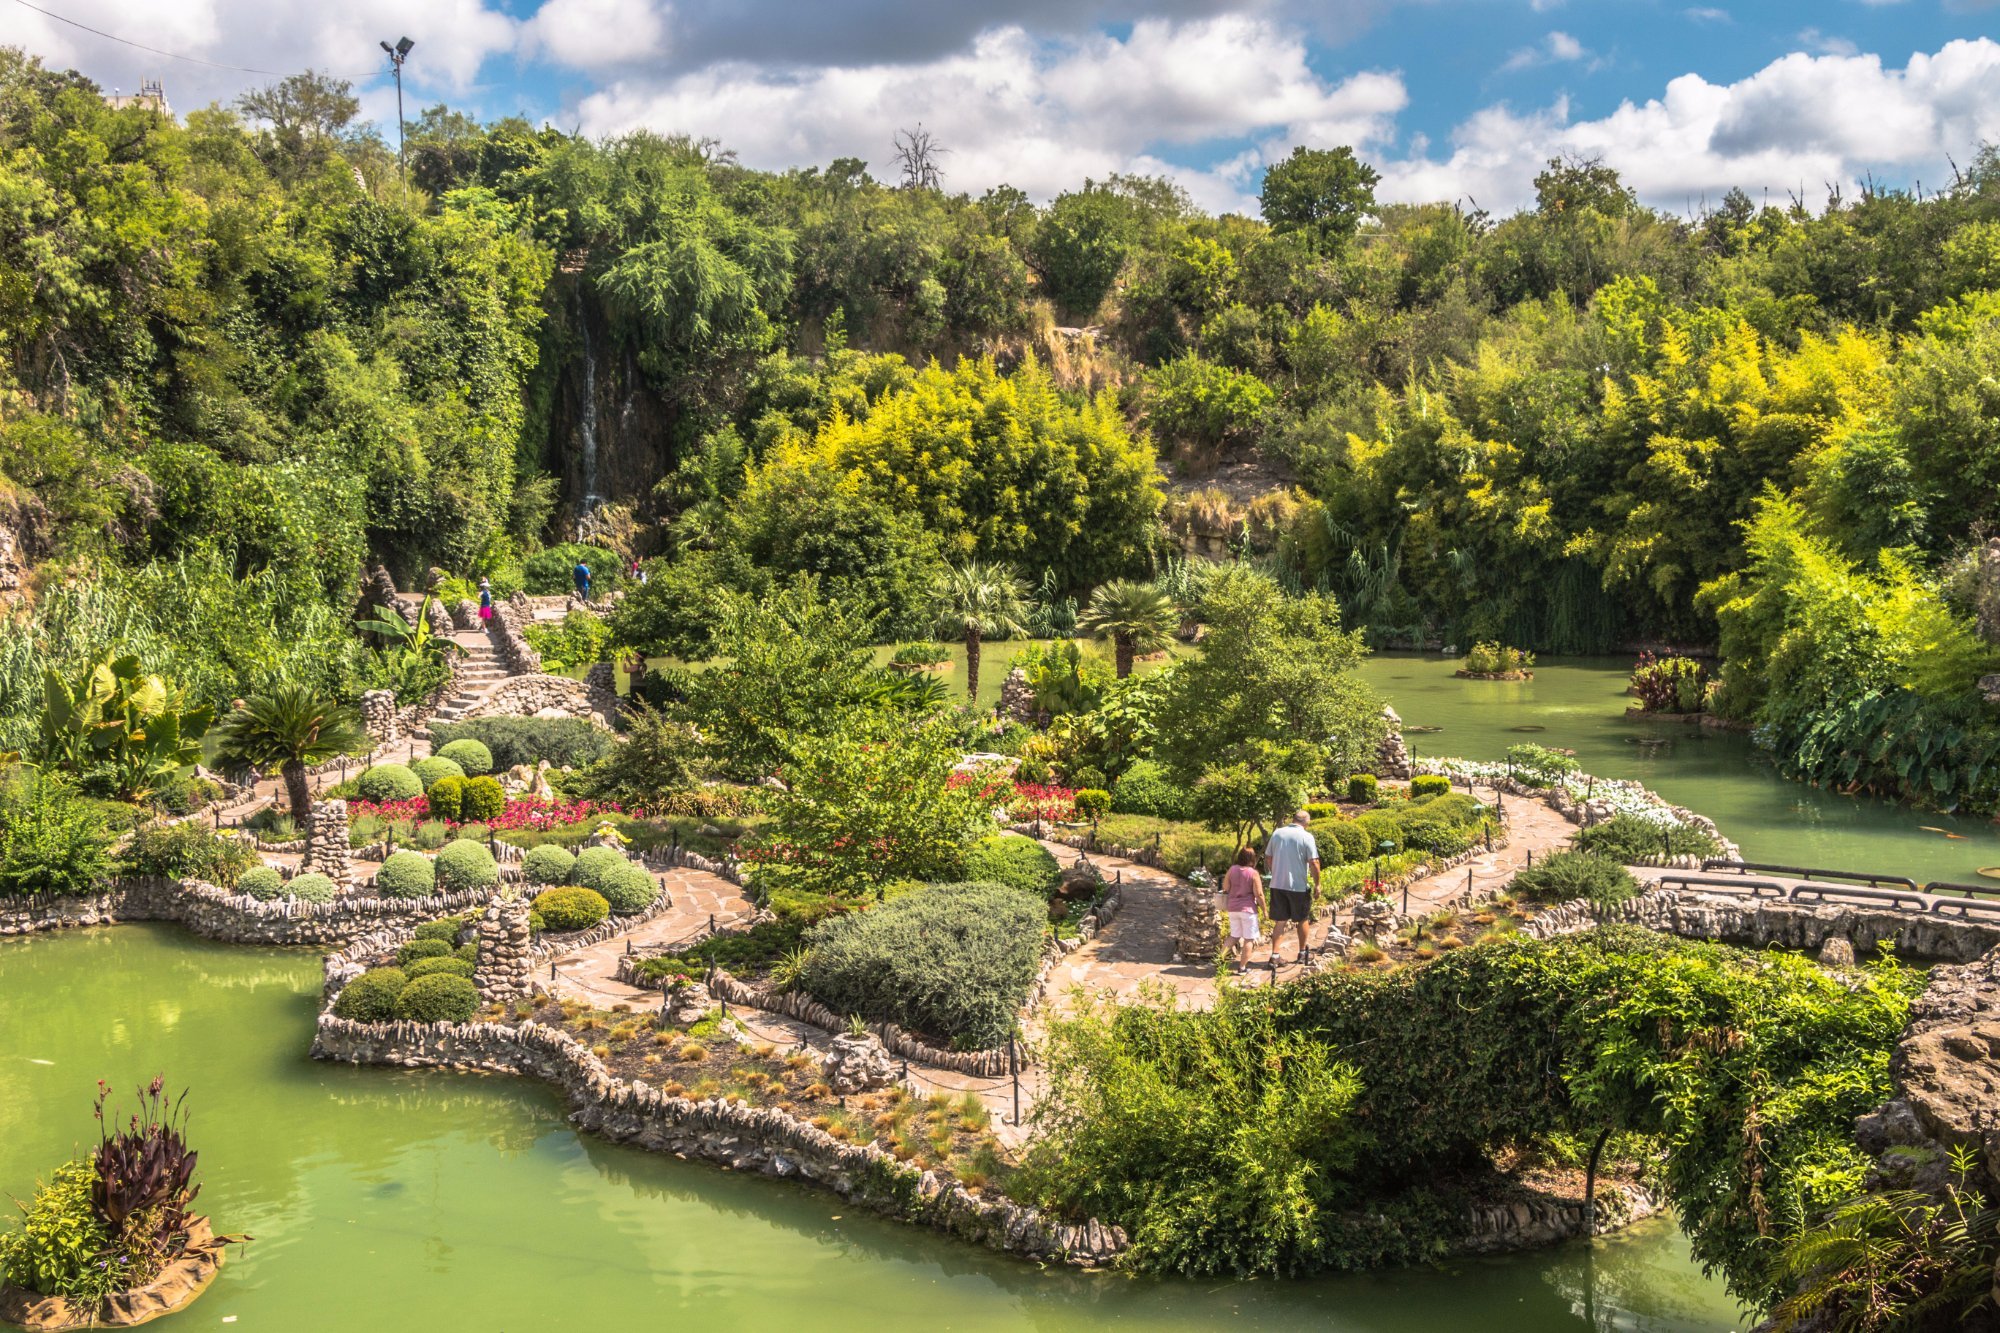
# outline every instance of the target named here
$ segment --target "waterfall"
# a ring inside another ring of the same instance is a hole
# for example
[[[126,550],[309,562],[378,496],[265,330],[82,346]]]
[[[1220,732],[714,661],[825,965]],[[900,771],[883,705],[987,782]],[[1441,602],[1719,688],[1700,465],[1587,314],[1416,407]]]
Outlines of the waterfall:
[[[584,377],[583,400],[580,427],[582,450],[582,496],[578,505],[577,540],[585,540],[593,516],[604,501],[598,491],[598,407],[596,393],[596,364],[587,311],[584,304],[582,282],[577,287],[578,324],[582,337]]]

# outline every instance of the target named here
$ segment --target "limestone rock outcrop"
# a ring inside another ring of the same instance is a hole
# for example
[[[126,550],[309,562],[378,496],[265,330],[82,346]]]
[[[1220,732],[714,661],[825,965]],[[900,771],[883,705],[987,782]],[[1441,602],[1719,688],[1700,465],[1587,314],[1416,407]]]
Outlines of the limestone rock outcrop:
[[[835,1037],[822,1066],[824,1080],[837,1094],[850,1095],[885,1087],[895,1082],[898,1076],[895,1063],[879,1037],[871,1033],[859,1036],[850,1034]]]

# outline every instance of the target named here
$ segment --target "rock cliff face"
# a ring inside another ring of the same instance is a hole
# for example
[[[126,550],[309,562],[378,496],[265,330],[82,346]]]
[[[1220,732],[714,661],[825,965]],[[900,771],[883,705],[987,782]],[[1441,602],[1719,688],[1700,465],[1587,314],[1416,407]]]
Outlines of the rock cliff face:
[[[1890,1060],[1896,1096],[1879,1111],[1859,1122],[1858,1135],[1862,1148],[1877,1155],[1885,1182],[1928,1189],[1940,1188],[1950,1168],[1950,1149],[1968,1150],[1983,1169],[1987,1192],[2000,1197],[2000,948],[1974,963],[1934,968],[1928,988],[1912,1007],[1910,1023]]]
[[[560,481],[560,497],[551,535],[569,538],[589,527],[591,515],[604,504],[621,504],[647,510],[654,485],[673,468],[674,409],[644,380],[630,347],[612,330],[591,278],[566,263],[544,295],[547,313],[541,340],[542,374],[552,379],[542,462]]]

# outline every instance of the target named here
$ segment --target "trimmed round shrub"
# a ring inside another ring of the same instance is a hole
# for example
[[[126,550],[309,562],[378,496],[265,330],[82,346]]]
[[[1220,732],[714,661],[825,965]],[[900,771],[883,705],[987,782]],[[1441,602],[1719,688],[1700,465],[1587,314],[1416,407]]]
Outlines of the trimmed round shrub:
[[[460,817],[467,822],[489,822],[503,815],[506,804],[505,792],[498,780],[489,776],[466,778],[460,805]]]
[[[546,919],[539,910],[530,910],[529,917],[529,927],[532,934],[540,934],[548,929]]]
[[[453,946],[446,942],[433,939],[413,939],[399,947],[396,957],[399,965],[406,966],[421,959],[453,956]]]
[[[437,855],[435,862],[436,885],[440,892],[452,893],[497,887],[499,880],[499,870],[492,854],[483,843],[461,838],[445,846]]]
[[[1442,775],[1425,774],[1412,777],[1409,786],[1411,798],[1446,795],[1451,791],[1450,779]]]
[[[471,980],[463,976],[436,973],[410,980],[396,999],[396,1017],[409,1021],[462,1023],[471,1020],[479,1005],[478,991]]]
[[[1113,812],[1180,820],[1187,817],[1189,799],[1186,790],[1170,781],[1164,768],[1154,761],[1143,760],[1133,763],[1111,788]]]
[[[1640,893],[1638,882],[1625,867],[1607,857],[1592,853],[1565,850],[1553,853],[1517,873],[1510,885],[1511,892],[1536,902],[1559,903],[1581,898],[1602,906],[1614,906]]]
[[[1348,778],[1348,796],[1350,801],[1356,803],[1374,803],[1379,797],[1379,784],[1377,778],[1370,774],[1354,774]]]
[[[374,882],[376,895],[383,898],[406,899],[420,899],[432,896],[436,891],[436,872],[429,858],[415,851],[403,850],[392,853],[383,863],[378,871]]]
[[[477,959],[478,946],[476,942],[468,942],[455,947],[454,956],[469,963],[476,963]]]
[[[492,773],[494,766],[494,758],[490,749],[479,741],[467,738],[447,742],[435,752],[436,756],[456,763],[465,776],[482,776]]]
[[[333,1009],[335,1016],[361,1022],[388,1022],[396,1017],[396,1000],[408,984],[408,975],[398,967],[385,967],[368,970],[348,984],[336,999]]]
[[[1101,788],[1084,788],[1076,791],[1074,795],[1074,807],[1079,819],[1097,819],[1111,812],[1112,798],[1110,792]]]
[[[533,913],[541,915],[546,930],[553,932],[569,932],[587,929],[604,921],[610,913],[609,903],[603,895],[589,888],[571,886],[547,889],[533,900]]]
[[[433,756],[418,761],[411,769],[427,793],[436,782],[448,777],[465,778],[465,774],[462,768],[451,759],[439,756]]]
[[[605,898],[612,911],[618,914],[632,914],[643,910],[652,904],[658,894],[658,886],[652,875],[636,863],[626,861],[621,866],[604,877],[595,891]]]
[[[598,846],[587,848],[576,856],[570,882],[601,891],[602,884],[622,867],[630,863],[623,853],[615,848]]]
[[[407,967],[407,975],[413,980],[432,975],[449,975],[470,978],[474,975],[474,963],[455,956],[437,956],[416,960]]]
[[[413,771],[403,764],[386,763],[376,765],[363,772],[357,780],[357,791],[364,800],[380,803],[410,800],[423,794],[423,785]]]
[[[543,844],[530,848],[525,854],[523,864],[524,875],[530,883],[546,886],[564,885],[571,882],[577,863],[577,857],[564,848],[553,844]]]
[[[1386,812],[1370,812],[1360,816],[1352,822],[1368,839],[1367,856],[1398,853],[1405,849],[1403,828],[1395,816]],[[1384,843],[1390,844],[1385,849]]]
[[[329,877],[321,873],[313,872],[297,875],[285,883],[285,891],[287,895],[300,901],[319,904],[332,903],[338,895],[337,887]]]
[[[413,938],[419,940],[438,940],[450,946],[456,946],[462,927],[462,921],[455,916],[422,923],[414,929]]]
[[[986,837],[974,845],[966,858],[965,875],[968,882],[996,883],[1034,893],[1046,899],[1052,895],[1060,879],[1061,868],[1055,857],[1032,838],[1001,834]]]
[[[1374,854],[1374,844],[1367,832],[1354,820],[1337,817],[1326,821],[1315,820],[1311,830],[1320,848],[1323,864],[1330,865],[1362,861]]]
[[[1469,849],[1473,841],[1471,830],[1437,818],[1406,818],[1403,822],[1405,846],[1410,849],[1425,851],[1444,856],[1455,856]]]
[[[452,821],[460,820],[466,779],[447,775],[436,780],[426,793],[431,814],[436,818]]]
[[[236,887],[237,891],[259,900],[270,901],[284,896],[285,886],[281,873],[274,867],[260,865],[244,872],[239,878]]]

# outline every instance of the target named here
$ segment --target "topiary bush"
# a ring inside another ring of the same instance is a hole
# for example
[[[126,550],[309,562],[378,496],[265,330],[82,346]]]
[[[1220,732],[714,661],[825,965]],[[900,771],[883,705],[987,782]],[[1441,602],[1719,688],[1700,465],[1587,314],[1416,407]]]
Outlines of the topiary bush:
[[[1409,785],[1410,797],[1415,798],[1444,795],[1451,791],[1450,779],[1441,775],[1426,774],[1413,777]]]
[[[466,977],[441,973],[410,979],[396,999],[395,1006],[396,1017],[407,1021],[463,1023],[471,1020],[479,1005],[478,992],[473,982]]]
[[[626,861],[620,867],[604,877],[594,890],[605,898],[614,913],[627,915],[642,911],[653,903],[658,894],[658,886],[652,875],[636,863]]]
[[[1376,848],[1368,833],[1354,820],[1341,817],[1337,817],[1324,821],[1316,820],[1310,828],[1320,848],[1323,865],[1331,865],[1362,861],[1373,855]]]
[[[1037,894],[1045,899],[1052,895],[1060,879],[1060,865],[1054,856],[1033,839],[1009,834],[1000,834],[984,838],[974,845],[966,859],[965,874],[969,882],[994,883]]]
[[[449,844],[437,854],[434,868],[438,892],[452,893],[495,888],[500,882],[498,866],[492,854],[483,843],[461,838]]]
[[[609,753],[617,742],[612,732],[583,719],[496,717],[449,723],[432,723],[431,732],[438,753],[458,755],[450,748],[461,740],[475,740],[487,748],[491,761],[488,772],[545,762],[557,768],[585,769]]]
[[[436,893],[436,871],[430,858],[414,851],[402,850],[391,854],[378,870],[374,883],[377,897],[406,900],[428,898]]]
[[[1510,885],[1511,892],[1534,902],[1559,903],[1581,898],[1600,906],[1614,906],[1636,896],[1641,891],[1637,881],[1624,866],[1609,858],[1595,853],[1565,850],[1553,853],[1517,873]]]
[[[466,776],[462,768],[450,759],[438,756],[432,756],[418,761],[411,769],[427,793],[437,781],[449,777],[462,778]]]
[[[460,816],[463,821],[488,823],[500,817],[506,806],[505,791],[497,779],[489,776],[466,778],[460,801]]]
[[[1036,895],[998,884],[951,884],[913,893],[867,911],[836,916],[810,929],[806,938],[811,951],[801,979],[806,990],[838,1012],[891,1021],[964,1049],[990,1048],[1007,1040],[1038,969],[1047,905]]]
[[[437,940],[455,948],[463,926],[462,917],[448,917],[419,924],[413,932],[413,938],[420,940]]]
[[[1101,788],[1083,788],[1074,793],[1073,802],[1076,813],[1080,819],[1095,820],[1111,812],[1112,800],[1110,792]]]
[[[1474,840],[1470,830],[1438,818],[1406,818],[1402,822],[1405,847],[1411,850],[1426,851],[1442,856],[1455,856],[1468,850]]]
[[[1379,797],[1379,784],[1377,778],[1370,774],[1354,774],[1348,778],[1348,797],[1351,803],[1373,804]]]
[[[244,872],[238,879],[236,891],[262,901],[272,901],[285,895],[285,883],[279,870],[273,867],[260,865]]]
[[[494,757],[489,747],[477,740],[468,737],[448,742],[440,746],[435,752],[436,756],[454,762],[465,776],[474,777],[492,773],[494,768]]]
[[[1189,793],[1170,780],[1163,766],[1151,760],[1134,762],[1111,788],[1113,812],[1148,816],[1171,820],[1185,820],[1189,814]]]
[[[1371,811],[1356,818],[1352,823],[1369,840],[1365,856],[1370,857],[1380,854],[1393,854],[1405,850],[1404,834],[1399,820],[1392,814],[1380,811]],[[1391,844],[1386,849],[1381,845],[1385,842]]]
[[[335,1001],[333,1012],[338,1017],[361,1022],[387,1022],[397,1017],[396,1000],[408,984],[408,976],[402,969],[394,967],[369,969],[347,985]]]
[[[437,818],[456,822],[461,819],[466,778],[446,775],[431,785],[426,794],[431,814]]]
[[[528,849],[524,856],[523,867],[525,878],[532,884],[551,886],[571,883],[579,859],[565,848],[551,844],[541,844]]]
[[[474,963],[455,956],[433,956],[416,960],[407,966],[407,975],[413,980],[432,975],[449,975],[470,978],[474,975]]]
[[[409,767],[396,763],[376,764],[363,772],[356,781],[356,790],[363,799],[377,803],[384,803],[410,800],[424,794],[423,784]]]
[[[533,912],[540,915],[547,931],[563,933],[588,929],[604,921],[610,914],[610,905],[603,895],[594,890],[579,885],[547,889],[533,900]]]
[[[569,882],[598,890],[607,877],[616,873],[619,868],[629,863],[624,854],[615,848],[599,846],[587,848],[577,855]]]
[[[284,885],[287,896],[303,902],[322,904],[333,902],[338,895],[337,885],[327,876],[316,871],[295,876]]]
[[[447,942],[435,939],[412,939],[399,947],[396,957],[398,965],[406,967],[420,959],[450,957],[454,952],[454,946]]]

